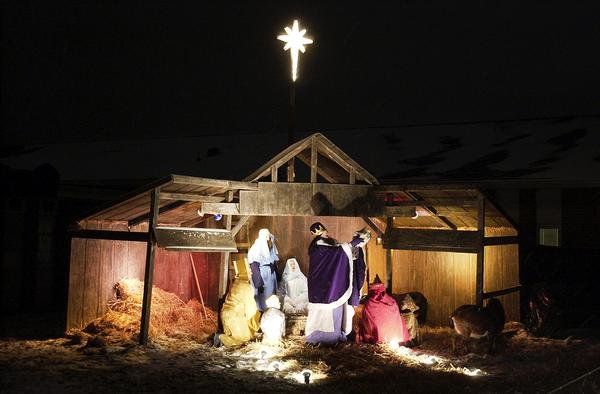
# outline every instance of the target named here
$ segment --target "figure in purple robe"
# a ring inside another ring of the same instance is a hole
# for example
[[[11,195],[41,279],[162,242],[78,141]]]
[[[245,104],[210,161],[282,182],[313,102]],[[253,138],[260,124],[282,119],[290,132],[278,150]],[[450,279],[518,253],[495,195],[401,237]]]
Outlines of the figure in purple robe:
[[[320,222],[311,225],[310,230],[315,237],[309,247],[308,297],[309,295],[308,314],[305,330],[306,339],[307,343],[331,345],[345,341],[352,328],[353,306],[358,305],[360,298],[360,290],[364,282],[366,266],[362,249],[371,236],[367,231],[357,232],[350,243],[338,244],[334,239],[329,237],[327,230]]]

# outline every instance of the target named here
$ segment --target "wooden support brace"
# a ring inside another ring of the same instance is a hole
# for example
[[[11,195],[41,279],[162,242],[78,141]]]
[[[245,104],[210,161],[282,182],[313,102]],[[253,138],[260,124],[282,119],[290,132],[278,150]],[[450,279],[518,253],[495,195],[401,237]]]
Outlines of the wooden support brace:
[[[229,262],[230,252],[222,252],[221,255],[220,269],[219,284],[219,298],[223,298],[227,290],[228,281],[229,275]],[[232,217],[230,214],[225,216],[224,220],[225,229],[231,230],[232,226]],[[233,191],[228,191],[226,195],[226,201],[231,202],[233,199]]]
[[[250,216],[241,216],[238,221],[234,227],[231,230],[232,237],[236,238],[235,237],[240,230],[247,222]]]
[[[387,280],[386,287],[389,294],[391,294],[393,290],[392,287],[393,268],[392,255],[392,249],[386,249],[386,272]],[[393,217],[387,217],[386,221],[387,225],[386,230],[390,230],[393,229]]]
[[[271,182],[277,182],[278,180],[278,167],[274,165],[271,168]]]
[[[151,201],[148,236],[147,242],[146,259],[144,278],[144,285],[142,305],[142,309],[140,327],[139,343],[143,345],[147,344],[149,331],[149,324],[151,308],[153,277],[155,258],[155,250],[156,240],[154,234],[154,229],[158,220],[159,188],[154,188],[151,193]]]
[[[313,138],[311,140],[311,179],[310,183],[316,183],[317,181],[317,165],[318,165],[317,161],[318,153],[317,149],[316,140],[317,139]]]
[[[377,224],[377,223],[370,218],[368,217],[363,217],[363,219],[368,226],[375,231],[378,237],[382,237],[384,233],[384,229],[381,229]]]
[[[477,230],[478,238],[476,272],[476,305],[483,306],[483,299],[484,291],[483,293],[484,277],[484,253],[485,223],[485,198],[482,194],[478,194],[478,225]]]
[[[292,158],[288,161],[287,166],[287,182],[294,182],[295,178],[295,160],[296,159]]]
[[[505,289],[495,291],[491,292],[487,292],[483,294],[483,299],[486,299],[508,294],[515,292],[520,291],[522,286],[518,285],[513,287]]]
[[[519,240],[518,236],[498,236],[496,237],[488,237],[484,238],[484,246],[503,245],[518,244]]]

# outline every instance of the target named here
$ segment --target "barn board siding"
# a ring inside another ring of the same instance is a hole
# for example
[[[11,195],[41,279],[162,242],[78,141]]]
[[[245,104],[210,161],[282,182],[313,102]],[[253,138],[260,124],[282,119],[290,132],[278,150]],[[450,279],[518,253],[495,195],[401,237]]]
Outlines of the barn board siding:
[[[100,270],[98,291],[98,296],[99,300],[97,308],[97,316],[101,316],[106,312],[107,306],[107,301],[113,297],[113,287],[114,289],[113,274],[113,250],[115,242],[108,240],[100,240]],[[101,230],[111,230],[111,223],[105,222],[101,224]]]
[[[433,324],[447,325],[449,316],[458,306],[468,303],[475,303],[475,275],[476,255],[464,253],[392,250],[392,292],[401,293],[412,291],[422,292],[428,301],[428,322]]]
[[[71,248],[67,321],[67,328],[80,328],[106,312],[107,302],[114,297],[114,284],[124,278],[133,278],[143,281],[146,250],[145,243],[122,241],[83,239],[73,238],[71,242]],[[186,302],[192,298],[199,298],[195,286],[188,252],[173,252],[158,248],[156,252],[154,285],[162,289],[173,293]],[[206,305],[216,310],[218,303],[218,274],[220,253],[193,253]],[[102,221],[88,221],[83,223],[83,229],[126,230],[126,224]]]
[[[83,323],[84,325],[97,317],[98,313],[99,292],[101,268],[101,248],[102,240],[89,239],[86,241],[85,254],[85,270],[83,287]],[[90,221],[86,229],[101,229],[101,224],[96,221]]]
[[[418,291],[424,294],[429,303],[428,314],[428,322],[435,324],[447,324],[448,318],[456,307],[465,304],[473,304],[475,300],[475,285],[476,255],[463,253],[392,250],[393,274],[392,287],[393,293],[402,293],[410,291]],[[518,251],[516,245],[503,245],[485,247],[484,290],[486,292],[508,288],[519,284],[518,272]],[[518,293],[499,297],[505,308],[508,320],[519,320],[519,301]]]
[[[368,274],[368,278],[369,282],[373,282],[377,274],[383,283],[388,283],[388,278],[386,266],[386,251],[382,245],[377,245],[375,239],[373,239],[366,245],[366,257],[369,270]]]
[[[484,253],[484,292],[490,292],[510,288],[520,284],[519,277],[519,266],[518,245],[500,245],[496,246],[486,246]],[[499,297],[500,301],[503,303],[508,320],[519,320],[520,313],[518,292]]]
[[[83,317],[83,288],[85,264],[85,239],[72,239],[71,242],[70,263],[69,278],[68,303],[67,316],[67,329],[70,328],[80,327],[82,325]]]

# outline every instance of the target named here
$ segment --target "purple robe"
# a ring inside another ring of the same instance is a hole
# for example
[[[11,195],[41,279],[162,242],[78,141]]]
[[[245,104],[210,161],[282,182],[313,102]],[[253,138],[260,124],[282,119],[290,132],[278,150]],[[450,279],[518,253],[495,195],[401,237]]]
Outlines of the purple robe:
[[[310,303],[317,303],[328,304],[337,300],[344,295],[349,286],[349,271],[350,267],[348,263],[349,259],[346,253],[341,246],[333,246],[315,245],[309,255],[310,261],[308,276],[308,294]]]
[[[358,306],[360,302],[360,291],[365,281],[366,271],[366,264],[364,259],[364,255],[363,248],[357,247],[358,251],[357,256],[354,260],[353,278],[354,282],[353,285],[352,294],[348,302],[349,304],[354,306]]]
[[[365,263],[361,249],[357,255],[357,259],[352,261],[352,253],[350,244],[332,246],[315,243],[309,250],[310,263],[308,277],[308,288],[309,300],[307,325],[306,330],[307,342],[312,343],[333,344],[345,340],[351,328],[351,319],[354,312],[350,305],[358,305],[360,296],[360,289],[365,276]]]

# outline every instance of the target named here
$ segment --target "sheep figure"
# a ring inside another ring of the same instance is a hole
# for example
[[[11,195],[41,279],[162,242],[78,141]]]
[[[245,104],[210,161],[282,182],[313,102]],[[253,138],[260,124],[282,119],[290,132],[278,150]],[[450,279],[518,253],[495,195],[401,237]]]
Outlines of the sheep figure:
[[[488,352],[494,351],[496,339],[503,330],[505,322],[505,315],[503,306],[498,299],[491,298],[485,307],[480,307],[476,305],[463,305],[456,309],[451,316],[451,324],[454,328],[455,332],[461,337],[468,339],[487,339],[488,345]],[[453,339],[453,349],[456,353],[456,343]],[[465,346],[468,352],[468,342],[465,340]]]

